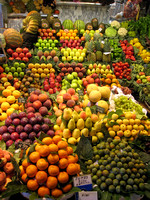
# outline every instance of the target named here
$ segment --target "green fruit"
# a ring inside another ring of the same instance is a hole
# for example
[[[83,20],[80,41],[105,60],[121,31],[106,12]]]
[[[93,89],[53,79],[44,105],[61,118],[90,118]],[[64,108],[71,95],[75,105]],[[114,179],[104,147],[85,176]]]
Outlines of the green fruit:
[[[128,168],[128,164],[126,163],[124,163],[123,166],[126,170]]]
[[[120,158],[119,160],[118,156],[115,156],[114,161],[119,162]]]
[[[134,191],[137,191],[138,190],[138,186],[136,185],[134,185],[132,186]]]
[[[138,172],[139,173],[142,175],[144,174],[144,170],[143,169],[139,169]]]
[[[8,67],[5,68],[5,73],[9,73],[10,72],[10,68]]]
[[[113,158],[115,157],[115,153],[114,152],[110,152],[110,157]]]
[[[122,178],[120,174],[117,174],[116,177],[117,180],[121,180],[121,178]]]
[[[120,140],[119,139],[115,139],[111,142],[115,143],[113,144],[116,145],[120,143]]]
[[[115,146],[111,141],[110,146],[110,147],[112,150]]]
[[[130,169],[127,169],[126,172],[129,176],[131,173],[132,173]]]
[[[113,185],[116,186],[119,184],[119,181],[116,179],[113,180]]]
[[[16,68],[19,67],[19,62],[15,62],[13,66]]]
[[[115,186],[113,185],[109,185],[108,189],[110,193],[111,191],[113,193],[115,190]]]
[[[87,170],[87,174],[91,174],[91,170]]]
[[[102,182],[101,179],[97,179],[96,184],[100,186]]]
[[[144,180],[148,179],[147,178],[146,175],[143,175],[142,178]]]
[[[138,173],[137,172],[135,176],[137,177],[135,178],[140,178],[140,174]]]
[[[114,161],[113,161],[110,163],[111,167],[114,167],[118,164]]]
[[[92,178],[92,181],[95,182],[96,182],[96,181],[98,178],[95,174]]]
[[[124,149],[126,146],[126,144],[122,142],[119,144],[119,145],[121,149]]]
[[[110,156],[109,158],[107,158],[108,163],[111,163],[112,159]]]
[[[93,174],[96,174],[97,173],[97,169],[95,168],[93,168],[92,171]]]
[[[13,74],[16,70],[16,68],[15,67],[11,67],[11,69],[10,69]]]
[[[98,163],[100,166],[103,162],[104,161],[100,159],[99,161],[98,159]]]
[[[126,163],[126,158],[124,157],[122,157],[120,161],[123,163]]]
[[[135,174],[131,173],[130,178],[134,179],[135,178]]]
[[[122,177],[122,179],[126,181],[128,179],[128,175],[126,174],[125,173]]]
[[[132,185],[134,184],[134,180],[131,178],[130,178],[127,180],[127,184]]]
[[[23,78],[24,76],[24,72],[20,72],[19,75],[20,78]]]
[[[128,155],[126,158],[127,163],[128,162],[132,161],[131,160],[131,159]]]
[[[109,155],[106,154],[104,157],[106,160],[109,158]],[[104,153],[105,155],[105,152]]]
[[[17,70],[18,73],[22,72],[22,68],[20,67],[18,67]]]
[[[103,176],[108,176],[109,172],[108,170],[103,170],[102,172]]]
[[[112,174],[113,172],[116,176],[119,172],[119,169],[117,168],[113,168],[112,170]]]
[[[107,138],[107,142],[111,143],[112,142],[112,138]]]
[[[107,186],[112,184],[113,183],[112,179],[108,178],[105,180],[105,182]]]
[[[103,163],[104,166],[106,166],[108,162],[106,161],[108,160],[104,160]]]
[[[104,156],[104,152],[101,148],[99,151],[98,149],[98,155],[102,156],[103,154]]]
[[[109,149],[105,149],[104,152],[104,154],[109,154],[110,153]]]
[[[120,183],[121,186],[126,186],[126,182],[123,180],[121,180]]]
[[[109,170],[107,171],[111,170],[111,166],[110,165],[106,165],[106,170]]]
[[[124,157],[127,157],[128,153],[125,151],[122,152],[122,153]]]
[[[141,178],[139,178],[139,183],[144,183],[144,180]]]
[[[118,168],[121,168],[122,166],[122,162],[118,162],[117,165]]]
[[[113,173],[109,173],[108,177],[112,179],[112,180],[115,179],[115,175]]]
[[[135,177],[134,182],[137,186],[139,184],[139,180],[140,179],[136,178]]]
[[[87,163],[87,165],[91,165],[93,163],[92,160],[88,160]]]
[[[102,172],[105,168],[105,166],[104,165],[100,165],[100,170],[102,170]]]
[[[99,155],[95,155],[94,159],[95,157],[95,160],[99,160],[100,158],[100,156]]]
[[[131,192],[129,191],[133,191],[131,190],[133,189],[131,185],[126,185],[126,191]]]
[[[20,67],[22,68],[26,68],[26,64],[24,63],[20,63]]]
[[[129,168],[133,168],[134,167],[134,163],[133,162],[129,162],[128,164]]]
[[[90,169],[94,168],[94,164],[92,164],[89,166],[89,170]]]
[[[18,72],[14,72],[13,76],[14,74],[14,77],[18,77]]]
[[[101,177],[102,173],[102,171],[101,170],[97,170],[96,176],[97,175],[99,177]]]
[[[105,190],[107,187],[106,183],[102,182],[100,185],[100,189],[103,190]]]
[[[55,47],[55,43],[51,43],[51,47],[54,48]]]
[[[116,187],[116,192],[119,193],[120,193],[121,189],[120,185],[119,185],[117,186]]]

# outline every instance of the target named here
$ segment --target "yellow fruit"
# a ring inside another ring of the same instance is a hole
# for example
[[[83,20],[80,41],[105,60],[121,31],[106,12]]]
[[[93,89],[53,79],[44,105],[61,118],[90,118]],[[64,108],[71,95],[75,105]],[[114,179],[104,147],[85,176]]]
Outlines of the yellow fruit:
[[[145,130],[141,130],[140,134],[143,135],[148,135],[148,132]]]
[[[8,96],[7,98],[7,102],[11,104],[13,104],[16,100],[14,96]]]
[[[132,113],[125,113],[125,118],[127,119],[131,119],[132,117]]]
[[[121,130],[120,130],[118,131],[117,132],[117,136],[122,137],[124,134],[125,133]]]
[[[12,93],[15,89],[15,87],[11,86],[9,86],[5,89],[8,89],[12,91]]]
[[[124,131],[127,129],[126,125],[125,124],[121,124],[120,127],[121,130]]]
[[[114,137],[116,135],[115,131],[109,131],[109,135],[112,137]]]
[[[2,109],[0,107],[0,113],[2,113]]]
[[[35,67],[36,66],[32,63],[29,63],[28,68],[31,69]]]
[[[4,113],[1,113],[0,117],[0,121],[4,121],[7,117],[7,114],[3,112]]]
[[[130,130],[125,130],[124,133],[125,138],[126,137],[130,137],[132,134]]]
[[[10,108],[10,104],[8,102],[4,102],[1,104],[1,108],[4,112],[5,111],[9,108]]]
[[[14,108],[11,108],[7,109],[6,114],[7,112],[8,117],[9,116],[16,110]]]
[[[49,73],[49,69],[45,68],[44,70],[44,74],[48,74]]]
[[[117,123],[120,125],[123,123],[122,119],[117,119],[116,122]]]
[[[140,125],[141,121],[140,119],[135,119],[135,124],[136,124]]]
[[[45,66],[49,69],[53,68],[52,67],[52,64],[50,63],[49,63]]]
[[[139,130],[144,130],[144,126],[143,125],[139,125]]]
[[[71,144],[75,145],[77,142],[77,141],[74,137],[70,137],[68,140],[68,143]]]
[[[32,70],[32,73],[36,74],[34,73],[37,73],[37,69],[36,68],[32,68],[31,72]]]
[[[46,74],[45,73],[41,73],[41,78],[45,78],[46,76]]]
[[[0,104],[1,104],[6,101],[6,98],[4,98],[0,96]]]
[[[131,133],[134,138],[138,133],[138,131],[134,129],[132,131],[131,129]]]
[[[19,106],[16,102],[14,105],[13,103],[10,107],[15,109],[16,110],[20,109],[19,108]]]
[[[129,119],[129,121],[130,125],[134,125],[135,123],[134,119]]]
[[[95,90],[94,90],[92,91],[91,91],[89,95],[89,99],[90,101],[95,103],[99,101],[101,98],[101,93],[99,91]]]
[[[40,64],[39,63],[35,63],[34,67],[38,69],[39,67],[40,69]]]
[[[34,77],[35,75],[35,78],[40,78],[40,75],[37,73],[35,73]]]
[[[90,94],[90,92],[94,90],[98,90],[98,86],[95,84],[89,84],[87,87],[87,93]]]
[[[118,125],[113,125],[113,130],[115,131],[119,131],[120,130],[120,126]]]
[[[132,130],[133,129],[132,125],[128,125],[126,126],[127,130]]]
[[[133,127],[133,129],[138,130],[139,128],[140,127],[136,124],[134,124]]]
[[[21,95],[20,91],[16,90],[14,90],[12,94],[17,100]]]
[[[112,118],[111,116],[112,120],[117,120],[118,119],[118,115],[116,114],[112,114]]]
[[[43,73],[43,69],[42,68],[38,68],[37,71],[39,74]]]
[[[51,68],[50,71],[50,73],[55,73],[55,69],[53,68]]]
[[[10,96],[11,94],[11,90],[7,89],[4,89],[2,93],[3,96],[6,97]]]
[[[103,100],[101,100],[97,102],[97,105],[105,109],[104,112],[106,113],[108,110],[109,106],[107,102]]]
[[[104,134],[102,132],[98,132],[97,134],[96,132],[96,136],[99,138],[97,139],[103,139],[104,138]]]
[[[107,99],[109,99],[110,95],[111,92],[109,87],[105,86],[101,87],[98,87],[98,89],[101,93],[102,98]]]

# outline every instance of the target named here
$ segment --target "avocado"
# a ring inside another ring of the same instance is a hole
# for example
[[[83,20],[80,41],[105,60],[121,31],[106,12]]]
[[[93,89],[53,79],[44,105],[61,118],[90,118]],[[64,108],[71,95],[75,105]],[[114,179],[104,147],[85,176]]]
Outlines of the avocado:
[[[91,21],[94,31],[95,30],[99,29],[98,28],[98,19],[97,18],[93,18]]]
[[[89,30],[93,30],[93,28],[92,23],[87,23],[85,27],[85,29],[91,31]]]
[[[101,30],[100,32],[103,33],[105,32],[105,24],[101,23],[100,23],[98,27],[98,29],[102,29]]]

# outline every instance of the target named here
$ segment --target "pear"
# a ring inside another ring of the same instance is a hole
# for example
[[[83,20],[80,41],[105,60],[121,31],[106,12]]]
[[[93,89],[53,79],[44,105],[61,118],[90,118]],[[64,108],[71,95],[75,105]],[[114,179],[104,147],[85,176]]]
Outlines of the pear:
[[[64,130],[66,127],[66,122],[64,121],[62,122],[61,122],[60,126],[60,130]]]
[[[80,137],[81,133],[79,129],[75,128],[77,129],[74,129],[72,133],[72,137],[76,138],[76,139]]]
[[[74,110],[72,114],[72,116],[75,122],[77,122],[79,118],[78,113]]]
[[[96,130],[97,131],[101,131],[101,127],[102,123],[101,121],[97,121],[94,125],[94,127]]]
[[[92,126],[92,121],[90,117],[88,117],[85,122],[85,126],[88,128],[91,128]]]
[[[89,130],[86,128],[85,128],[81,130],[81,136],[82,134],[86,137],[88,137],[89,133]]]
[[[87,116],[87,117],[91,117],[92,114],[91,111],[90,107],[86,107],[85,111]]]
[[[69,120],[72,116],[72,110],[69,108],[65,108],[64,110],[63,117],[65,120]]]
[[[96,131],[97,133],[96,128],[92,127],[89,135],[92,136],[96,136]]]
[[[75,128],[75,123],[74,119],[70,119],[68,125],[68,129],[70,130],[74,130]]]
[[[64,129],[63,132],[63,138],[65,138],[66,139],[71,137],[71,133],[69,129]]]
[[[77,122],[77,128],[81,130],[84,128],[84,121],[81,117]]]

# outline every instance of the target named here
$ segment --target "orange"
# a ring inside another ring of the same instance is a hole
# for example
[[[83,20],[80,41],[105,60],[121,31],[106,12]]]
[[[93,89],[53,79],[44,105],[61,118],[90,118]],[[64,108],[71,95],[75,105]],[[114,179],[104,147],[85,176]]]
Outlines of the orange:
[[[54,164],[58,162],[59,161],[59,157],[58,154],[49,154],[49,157],[48,155],[47,159],[50,164]]]
[[[51,144],[50,143],[49,148],[50,153],[53,153],[58,151],[58,146],[55,144]]]
[[[14,90],[12,94],[13,94],[13,95],[17,100],[19,98],[21,94],[20,91],[16,90]]]
[[[10,96],[11,94],[11,90],[9,89],[4,89],[2,93],[3,96],[6,97]]]
[[[31,164],[27,161],[27,157],[24,161],[23,159],[22,165],[24,168],[25,169]]]
[[[21,178],[24,183],[27,183],[28,179],[27,175],[28,174],[24,173]]]
[[[36,175],[37,171],[38,171],[36,166],[32,164],[30,165],[26,168],[26,172],[27,176],[32,178]]]
[[[0,116],[0,121],[5,121],[3,120],[7,119],[7,114],[3,112],[2,112]]]
[[[65,193],[69,192],[72,188],[72,184],[68,184],[62,188],[63,192]]]
[[[69,176],[67,172],[63,171],[64,172],[60,172],[57,178],[58,178],[58,181],[63,184],[68,182],[69,180]]]
[[[40,158],[40,156],[39,152],[32,152],[29,156],[29,158],[32,163],[36,163]]]
[[[73,153],[73,148],[69,146],[66,148],[68,155],[69,155]]]
[[[110,84],[111,84],[111,80],[112,79],[108,78],[106,80],[105,78],[105,83]]]
[[[70,164],[71,163],[76,163],[77,162],[75,156],[71,155],[69,155],[67,159],[68,159],[68,163]]]
[[[38,190],[38,194],[40,197],[44,197],[46,195],[50,195],[50,191],[49,188],[45,187],[46,186],[41,186],[41,188],[40,186]]]
[[[44,158],[40,158],[37,162],[36,165],[39,171],[40,170],[46,170],[47,169],[49,164],[48,163]]]
[[[39,153],[41,157],[45,157],[49,155],[50,151],[49,146],[45,145],[41,145],[38,150]]]
[[[61,136],[57,135],[56,134],[53,138],[53,142],[56,144],[60,141],[62,140]]]
[[[62,140],[58,142],[57,145],[59,149],[65,149],[68,145],[69,144],[65,141]]]
[[[46,186],[50,189],[52,189],[56,188],[56,187],[58,183],[58,181],[56,177],[50,176],[47,178]]]
[[[56,189],[52,189],[51,194],[52,196],[56,198],[60,197],[63,193],[60,189],[54,188]]]
[[[47,180],[47,173],[44,171],[39,171],[37,172],[35,177],[39,185],[40,184],[44,184]]]
[[[50,145],[53,141],[51,137],[46,137],[44,138],[43,138],[42,142],[47,145]]]
[[[33,191],[37,190],[39,186],[36,180],[30,179],[32,180],[28,180],[27,184],[27,188],[32,191]]]
[[[68,156],[68,154],[66,150],[60,149],[58,152],[59,158],[67,158]]]
[[[81,170],[80,167],[81,166],[77,163],[75,163],[75,164],[77,168],[77,174],[79,174]]]
[[[5,111],[9,108],[10,108],[10,104],[8,102],[4,102],[1,104],[1,108],[4,112]]]
[[[20,172],[21,177],[25,172],[23,166],[21,166],[23,165],[19,166]]]
[[[70,163],[67,168],[66,170],[69,175],[73,175],[77,174],[78,170],[78,166],[74,163]]]
[[[63,158],[59,160],[59,168],[61,169],[65,169],[68,165],[68,160],[65,158]]]
[[[48,172],[50,176],[57,176],[59,173],[59,167],[55,165],[50,165],[48,168]]]

